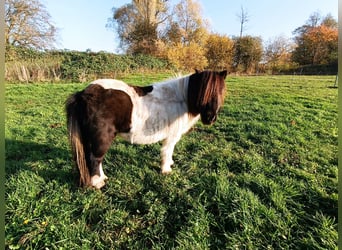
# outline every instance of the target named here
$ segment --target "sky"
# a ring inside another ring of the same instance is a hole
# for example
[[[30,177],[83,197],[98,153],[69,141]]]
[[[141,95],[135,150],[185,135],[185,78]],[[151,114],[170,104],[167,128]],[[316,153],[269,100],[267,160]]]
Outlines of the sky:
[[[303,26],[313,12],[319,12],[323,17],[330,13],[337,21],[338,13],[338,0],[226,0],[198,0],[202,7],[203,11],[203,18],[208,19],[212,31],[218,33],[226,35],[230,37],[239,35],[240,29],[240,24],[238,16],[241,12],[241,6],[247,11],[249,18],[244,34],[255,36],[261,36],[264,42],[281,35],[291,39],[293,36],[292,32],[298,27]],[[89,49],[94,52],[103,51],[117,53],[119,50],[118,45],[119,43],[114,30],[106,27],[108,20],[112,15],[112,8],[121,6],[132,1],[122,0],[100,0],[96,1],[72,0],[42,0],[42,2],[51,16],[52,21],[59,31],[57,49],[63,49],[83,51]],[[174,0],[171,2],[180,2]]]

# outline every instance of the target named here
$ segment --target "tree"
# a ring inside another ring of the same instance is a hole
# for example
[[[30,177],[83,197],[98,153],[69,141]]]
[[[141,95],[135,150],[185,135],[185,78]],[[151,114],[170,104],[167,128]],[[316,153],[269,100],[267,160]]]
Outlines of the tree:
[[[246,24],[249,20],[249,15],[247,11],[247,10],[244,9],[242,5],[241,8],[241,13],[236,16],[238,17],[240,24],[240,35],[239,37],[241,38],[243,34],[243,32],[246,28],[245,26]]]
[[[209,33],[208,30],[208,24],[207,20],[203,19],[201,6],[197,1],[191,0],[182,0],[173,8],[173,14],[170,18],[168,27],[166,27],[166,35],[163,39],[167,45],[166,58],[179,68],[186,70],[192,70],[195,68],[202,69],[206,67],[208,62],[205,55],[206,51],[204,48]]]
[[[181,41],[184,45],[188,45],[191,43],[197,43],[202,45],[204,44],[208,34],[208,24],[207,20],[202,18],[202,9],[200,5],[197,1],[191,0],[181,0],[181,2],[175,6],[171,23],[174,24],[176,23],[179,30],[178,31],[181,35]]]
[[[298,28],[294,31],[295,37],[295,41],[297,46],[294,51],[292,57],[293,61],[298,63],[301,65],[309,65],[328,64],[337,63],[338,37],[337,22],[329,15],[323,18],[315,12],[309,19],[306,24]]]
[[[205,48],[206,50],[206,57],[208,61],[208,67],[215,70],[228,69],[230,68],[232,59],[233,57],[233,48],[234,44],[233,42],[228,36],[224,35],[214,34],[210,34],[206,42]]]
[[[39,50],[53,47],[56,41],[57,31],[56,27],[52,24],[51,18],[44,5],[37,0],[5,0],[5,37],[6,45],[19,46],[23,47],[39,49]]]
[[[173,63],[183,69],[192,69],[195,67],[202,68],[207,65],[204,46],[208,35],[208,22],[202,18],[202,10],[200,4],[195,0],[182,0],[172,8],[167,4],[168,0],[133,0],[132,3],[113,9],[113,18],[109,20],[108,27],[114,27],[119,36],[121,48],[130,53],[141,53],[169,59]]]
[[[284,69],[288,68],[291,64],[291,57],[294,46],[294,44],[290,42],[291,41],[283,36],[279,36],[269,40],[266,43],[264,53],[264,60],[266,61],[267,65],[272,71]]]
[[[240,38],[234,38],[234,50],[233,65],[236,71],[241,71],[247,73],[251,73],[255,71],[258,64],[262,59],[263,51],[262,39],[260,37],[244,36]]]
[[[151,54],[155,49],[155,42],[159,39],[158,26],[167,20],[168,14],[167,0],[133,0],[132,3],[124,5],[119,8],[113,8],[113,17],[108,20],[107,28],[108,27],[114,28],[117,32],[120,40],[120,47],[130,53],[140,53]]]
[[[163,39],[163,41],[169,44],[175,44],[182,43],[182,33],[181,28],[177,22],[171,21],[168,27],[166,28],[165,35],[162,39]]]
[[[338,23],[335,19],[331,14],[328,14],[328,15],[324,17],[321,23],[321,25],[323,25],[330,28],[337,29],[338,27]]]

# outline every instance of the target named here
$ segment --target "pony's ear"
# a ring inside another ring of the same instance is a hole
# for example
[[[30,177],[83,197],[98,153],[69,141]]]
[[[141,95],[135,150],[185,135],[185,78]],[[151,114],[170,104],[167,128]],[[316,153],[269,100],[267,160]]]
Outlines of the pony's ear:
[[[201,70],[195,69],[195,73],[197,74],[201,73]]]
[[[226,71],[228,70],[224,70],[225,71],[222,71],[218,74],[222,77],[223,77],[224,80],[226,77],[228,72]]]

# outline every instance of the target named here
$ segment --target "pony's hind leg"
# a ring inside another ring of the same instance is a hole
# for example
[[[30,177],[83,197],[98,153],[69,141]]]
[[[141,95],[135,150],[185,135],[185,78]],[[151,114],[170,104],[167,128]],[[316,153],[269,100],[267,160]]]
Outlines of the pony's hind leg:
[[[105,180],[109,179],[108,178],[104,173],[102,166],[102,161],[99,166],[100,173],[100,177],[104,179]]]
[[[102,164],[103,159],[113,140],[118,132],[127,132],[130,130],[131,120],[131,116],[133,105],[129,95],[124,92],[124,91],[112,89],[107,89],[98,84],[94,83],[87,87],[84,94],[83,99],[86,105],[84,109],[85,117],[83,124],[84,128],[82,128],[84,141],[86,141],[88,149],[86,154],[88,158],[87,160],[87,164],[90,180],[88,185],[92,186],[98,189],[102,188],[105,184],[106,177],[103,171]]]
[[[90,178],[90,182],[91,186],[97,189],[98,189],[102,188],[105,184],[105,180],[102,167],[102,163],[103,157],[95,157],[95,156],[92,152],[90,155],[90,164],[89,168]]]
[[[92,153],[91,155],[91,164],[90,168],[91,181],[91,185],[97,189],[101,189],[105,184],[105,180],[109,178],[104,174],[102,166],[102,163],[103,157],[99,158],[95,157]]]
[[[101,134],[97,134],[97,136],[93,142],[90,157],[90,167],[91,185],[96,188],[98,189],[102,188],[105,184],[105,180],[109,179],[108,178],[104,173],[102,165],[102,162],[106,153],[108,150],[114,137],[112,134],[104,133],[99,133]]]

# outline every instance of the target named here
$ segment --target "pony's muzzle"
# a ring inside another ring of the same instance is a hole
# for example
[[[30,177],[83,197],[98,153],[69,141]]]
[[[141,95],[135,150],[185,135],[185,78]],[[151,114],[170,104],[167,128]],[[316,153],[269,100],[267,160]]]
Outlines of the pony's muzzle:
[[[211,125],[212,124],[216,121],[217,117],[217,115],[213,113],[209,112],[204,115],[201,115],[201,119],[203,124],[207,125]]]

